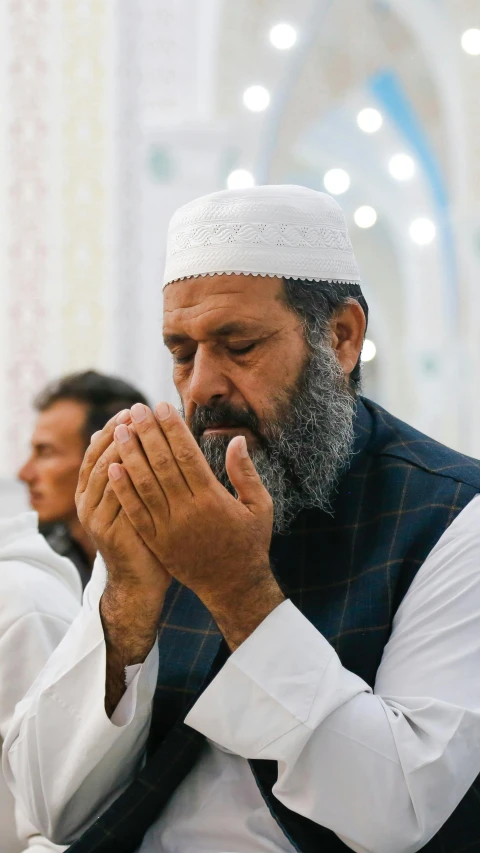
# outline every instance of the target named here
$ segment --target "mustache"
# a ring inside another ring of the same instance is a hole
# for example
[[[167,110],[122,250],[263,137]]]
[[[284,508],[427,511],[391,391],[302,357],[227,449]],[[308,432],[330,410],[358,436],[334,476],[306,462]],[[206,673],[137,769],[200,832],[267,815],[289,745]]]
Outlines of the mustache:
[[[258,438],[261,443],[266,442],[261,430],[259,419],[252,408],[241,409],[229,403],[225,402],[214,406],[205,406],[197,407],[191,419],[190,428],[198,444],[205,430],[211,428],[243,427],[247,428]]]

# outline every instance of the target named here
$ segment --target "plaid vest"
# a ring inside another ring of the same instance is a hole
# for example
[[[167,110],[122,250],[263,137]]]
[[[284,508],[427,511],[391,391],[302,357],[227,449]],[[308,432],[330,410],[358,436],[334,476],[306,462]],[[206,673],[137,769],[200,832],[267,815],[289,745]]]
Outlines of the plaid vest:
[[[366,399],[358,400],[355,421],[355,453],[350,468],[342,478],[334,504],[334,516],[313,509],[299,514],[288,535],[273,537],[271,556],[276,575],[293,602],[334,647],[344,666],[373,686],[384,647],[390,635],[393,616],[421,564],[453,520],[480,490],[480,463],[454,452],[415,431]],[[186,713],[225,660],[228,651],[209,613],[191,591],[173,582],[168,594],[159,631],[160,663],[147,761],[137,778],[81,838],[69,848],[71,853],[132,853],[138,849],[147,830],[197,760],[204,738],[182,722]],[[348,849],[334,833],[287,809],[271,793],[278,774],[276,762],[255,760],[250,762],[251,770],[272,815],[297,851],[304,853],[339,853]],[[450,818],[424,849],[430,853],[455,853],[480,849],[480,776]]]

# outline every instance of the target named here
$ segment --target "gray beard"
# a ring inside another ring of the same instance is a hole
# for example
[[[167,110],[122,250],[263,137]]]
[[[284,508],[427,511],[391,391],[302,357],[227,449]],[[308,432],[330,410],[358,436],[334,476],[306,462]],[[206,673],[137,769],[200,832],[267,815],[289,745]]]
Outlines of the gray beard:
[[[286,532],[291,522],[301,509],[318,508],[328,512],[340,477],[348,465],[353,451],[354,431],[353,427],[354,397],[349,388],[334,352],[329,345],[318,344],[288,400],[277,402],[278,419],[258,424],[254,430],[260,441],[260,446],[251,449],[250,455],[263,484],[272,497],[274,508],[274,533]],[[225,455],[230,439],[226,437],[195,436],[215,476],[230,493],[235,494],[225,469]],[[209,420],[198,411],[198,417],[194,417],[192,426],[194,434]]]

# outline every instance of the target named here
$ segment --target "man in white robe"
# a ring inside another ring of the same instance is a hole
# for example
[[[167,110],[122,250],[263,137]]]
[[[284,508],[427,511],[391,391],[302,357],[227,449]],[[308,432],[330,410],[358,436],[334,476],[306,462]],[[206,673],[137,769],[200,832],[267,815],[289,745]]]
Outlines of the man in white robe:
[[[81,584],[77,571],[70,561],[56,554],[38,532],[36,513],[28,512],[11,519],[0,519],[0,750],[17,703],[23,698],[80,610],[81,602]],[[0,771],[0,853],[43,853],[64,850],[41,836],[28,820],[12,796]]]

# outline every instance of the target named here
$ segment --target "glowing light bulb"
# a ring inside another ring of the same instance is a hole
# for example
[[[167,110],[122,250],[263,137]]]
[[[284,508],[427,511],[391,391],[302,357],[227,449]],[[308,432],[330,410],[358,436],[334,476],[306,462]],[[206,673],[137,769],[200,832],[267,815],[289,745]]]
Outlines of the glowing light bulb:
[[[326,172],[324,176],[324,185],[327,192],[333,195],[341,195],[347,191],[351,182],[349,174],[344,169],[336,168]]]
[[[266,109],[270,102],[270,95],[268,91],[265,87],[259,85],[255,85],[246,89],[243,95],[243,101],[245,106],[250,110],[254,112],[260,112]]]
[[[434,222],[427,218],[418,218],[411,223],[409,231],[412,240],[418,245],[422,246],[430,244],[435,239],[436,233],[436,228]]]
[[[390,160],[388,166],[389,171],[393,178],[399,181],[406,181],[411,179],[415,173],[415,164],[412,158],[408,154],[400,153],[393,156]]]
[[[229,174],[227,180],[227,187],[230,189],[238,189],[251,187],[255,185],[255,180],[253,174],[249,171],[245,169],[236,169]]]
[[[297,39],[297,33],[294,27],[287,23],[279,23],[270,29],[269,37],[272,45],[278,49],[283,50],[291,48],[295,43]]]
[[[372,361],[375,358],[377,350],[374,342],[368,339],[365,339],[364,342],[361,355],[361,361],[364,363]]]
[[[360,111],[357,116],[357,124],[361,130],[367,133],[373,133],[379,130],[383,123],[383,119],[381,114],[377,109],[371,108],[365,108]]]
[[[463,49],[467,54],[475,56],[480,55],[480,29],[476,28],[472,28],[464,32],[461,39],[461,44]]]
[[[370,206],[367,205],[359,207],[355,212],[354,215],[354,220],[357,226],[361,228],[370,228],[376,223],[377,219],[377,214],[374,208]]]
[[[377,349],[374,343],[367,338],[364,339],[362,353],[361,358],[363,362],[369,361],[373,361],[377,353]]]

